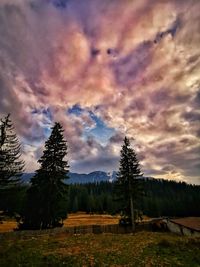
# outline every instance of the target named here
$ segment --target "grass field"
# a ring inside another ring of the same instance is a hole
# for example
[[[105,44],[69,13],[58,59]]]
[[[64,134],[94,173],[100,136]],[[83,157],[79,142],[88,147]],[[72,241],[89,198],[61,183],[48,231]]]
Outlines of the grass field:
[[[114,224],[118,224],[119,220],[119,217],[117,216],[112,216],[107,214],[103,215],[97,214],[89,214],[78,212],[80,213],[70,214],[69,213],[68,220],[67,218],[64,222],[64,226],[72,226],[91,225],[101,225]]]
[[[143,266],[149,267],[160,266],[177,266],[196,267],[200,266],[200,239],[188,238],[183,236],[179,236],[168,233],[144,232],[136,232],[138,233],[125,235],[115,234],[102,234],[70,235],[65,233],[34,235],[17,235],[11,234],[5,237],[0,237],[0,267],[44,267],[48,266],[57,267],[64,266],[68,267],[72,266],[76,267],[97,266],[111,266],[115,267],[120,266],[134,266],[138,267]],[[90,215],[83,213],[77,213],[75,214],[70,214],[67,220],[64,221],[64,226],[73,226],[103,224],[117,224],[120,217],[108,215]],[[0,225],[0,232],[7,232],[12,231],[16,226],[15,221],[9,220]]]
[[[6,220],[8,221],[4,221],[0,223],[0,233],[6,232],[10,232],[14,230],[13,229],[17,227],[17,224],[15,220]]]
[[[119,217],[117,216],[112,216],[107,214],[103,215],[95,214],[87,214],[83,212],[77,212],[79,213],[69,214],[67,219],[64,221],[64,225],[65,227],[72,226],[92,225],[118,224],[119,220]],[[0,233],[13,231],[13,229],[17,228],[17,224],[15,220],[13,220],[9,219],[0,224]]]
[[[138,267],[143,266],[149,267],[160,266],[180,266],[195,267],[200,266],[200,239],[190,239],[186,237],[182,237],[167,233],[145,232],[138,232],[134,234],[119,235],[109,234],[102,234],[96,235],[92,234],[82,235],[69,235],[62,233],[55,236],[45,234],[40,236],[22,237],[11,236],[0,240],[0,267],[15,267],[19,266],[24,267],[48,266],[57,267],[64,266],[68,267],[72,266],[76,267],[93,266],[134,266]]]

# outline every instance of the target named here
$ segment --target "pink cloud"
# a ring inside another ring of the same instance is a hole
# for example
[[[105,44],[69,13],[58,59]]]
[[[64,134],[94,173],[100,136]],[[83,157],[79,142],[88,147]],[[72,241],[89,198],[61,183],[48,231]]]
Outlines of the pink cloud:
[[[31,144],[38,139],[39,144],[33,149],[27,146],[25,150],[29,163],[38,157],[41,145],[45,138],[44,128],[50,126],[44,114],[33,115],[31,110],[51,108],[52,121],[61,121],[65,129],[66,138],[69,142],[69,150],[70,160],[75,168],[89,170],[89,161],[96,168],[102,168],[109,169],[105,159],[110,160],[110,168],[117,168],[118,153],[121,145],[121,138],[113,137],[118,143],[110,140],[104,148],[97,140],[83,139],[85,128],[96,127],[86,111],[79,117],[66,115],[66,110],[74,105],[79,103],[84,110],[90,110],[96,113],[109,127],[113,127],[120,136],[126,134],[131,137],[135,136],[136,148],[142,161],[144,172],[166,176],[168,172],[177,171],[177,176],[189,181],[200,182],[198,173],[199,167],[196,161],[198,157],[198,143],[199,127],[193,120],[199,116],[198,98],[200,62],[199,58],[200,24],[200,17],[199,13],[200,5],[199,1],[149,1],[145,0],[132,2],[128,1],[87,1],[83,4],[79,1],[68,1],[66,9],[57,8],[47,1],[42,3],[38,1],[13,0],[5,1],[1,0],[0,5],[0,35],[5,37],[0,39],[0,116],[10,111],[18,133],[22,139],[27,138]],[[180,142],[187,139],[185,145]]]

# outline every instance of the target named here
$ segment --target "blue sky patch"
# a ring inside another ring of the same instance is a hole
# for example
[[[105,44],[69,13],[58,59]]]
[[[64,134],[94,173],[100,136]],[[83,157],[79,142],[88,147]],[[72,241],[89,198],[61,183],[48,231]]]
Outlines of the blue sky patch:
[[[95,127],[91,128],[85,127],[83,137],[86,138],[90,136],[93,136],[97,141],[103,145],[106,145],[111,136],[115,133],[115,129],[113,128],[108,127],[106,124],[100,117],[96,116],[94,112],[85,110],[86,109],[81,108],[79,104],[77,104],[68,109],[68,114],[73,114],[77,116],[80,116],[83,112],[87,111],[90,117],[95,123]]]
[[[76,104],[74,105],[70,108],[69,108],[67,112],[69,113],[67,114],[73,114],[77,116],[80,116],[84,110],[81,108],[79,104]]]
[[[89,133],[89,134],[94,136],[102,145],[106,145],[106,144],[110,138],[114,133],[115,132],[114,128],[111,128],[106,125],[101,118],[97,116],[92,112],[90,110],[90,117],[95,121],[96,125],[96,127],[90,130]]]

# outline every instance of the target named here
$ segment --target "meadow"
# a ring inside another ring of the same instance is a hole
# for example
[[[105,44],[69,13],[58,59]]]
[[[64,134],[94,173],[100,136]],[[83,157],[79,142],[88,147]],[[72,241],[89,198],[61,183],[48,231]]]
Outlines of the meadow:
[[[84,212],[76,212],[78,213],[73,213],[68,215],[68,218],[64,220],[64,227],[78,226],[89,225],[103,225],[114,224],[118,224],[119,220],[119,216],[112,216],[108,214],[101,215],[99,214],[87,214]],[[0,223],[0,233],[7,232],[11,232],[14,230],[13,229],[17,228],[17,224],[15,220],[11,218],[7,218],[6,220],[2,221],[2,223]]]
[[[147,232],[144,231],[133,234],[119,235],[121,234],[101,234],[71,235],[62,233],[57,235],[43,234],[39,236],[19,237],[10,236],[6,238],[1,238],[0,247],[0,267],[14,267],[18,266],[23,267],[32,266],[30,267],[45,266],[64,266],[68,267],[72,266],[76,267],[93,266],[134,266],[138,267],[143,266],[149,267],[160,266],[179,266],[196,267],[200,266],[200,240],[177,236],[169,233]]]
[[[73,235],[65,233],[42,233],[38,236],[33,233],[29,235],[16,235],[11,233],[8,235],[0,235],[0,267],[14,267],[18,266],[23,267],[42,267],[48,266],[57,267],[64,266],[68,267],[72,266],[76,267],[111,266],[115,267],[124,266],[133,266],[137,267],[144,266],[148,267],[161,266],[177,266],[196,267],[200,266],[200,239],[196,238],[190,238],[167,233],[141,231],[133,234],[79,234]],[[75,226],[97,224],[113,224],[118,222],[118,216],[78,213],[76,214],[70,214],[67,220],[64,221],[64,226]],[[11,231],[16,224],[14,221],[7,221],[0,225],[1,232],[6,231]]]

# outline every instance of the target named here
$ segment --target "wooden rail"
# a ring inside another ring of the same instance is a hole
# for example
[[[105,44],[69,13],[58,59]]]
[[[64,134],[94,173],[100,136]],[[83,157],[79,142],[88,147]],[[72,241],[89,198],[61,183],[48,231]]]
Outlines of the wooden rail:
[[[112,224],[114,225],[90,225],[82,226],[64,227],[51,229],[39,230],[30,230],[18,231],[10,232],[0,233],[0,239],[2,239],[12,237],[27,238],[35,236],[46,235],[56,235],[60,233],[73,234],[100,234],[104,233],[123,234],[127,234],[132,232],[132,227],[130,226],[121,226],[117,224]],[[149,230],[151,230],[151,225],[148,223],[142,223],[136,226],[136,231]]]

